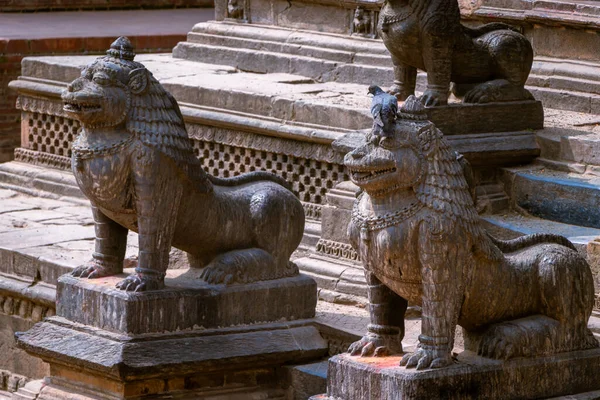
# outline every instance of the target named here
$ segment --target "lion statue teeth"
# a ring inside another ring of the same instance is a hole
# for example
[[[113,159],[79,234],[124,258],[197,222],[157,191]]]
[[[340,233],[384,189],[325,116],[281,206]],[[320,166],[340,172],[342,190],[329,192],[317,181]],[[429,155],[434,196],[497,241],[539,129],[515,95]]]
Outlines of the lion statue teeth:
[[[65,114],[81,122],[83,129],[72,146],[72,167],[78,185],[91,202],[96,231],[95,250],[90,261],[74,270],[72,275],[85,278],[97,278],[122,273],[128,229],[139,233],[139,256],[135,274],[118,283],[117,288],[128,291],[163,289],[171,245],[187,252],[196,267],[202,268],[201,278],[212,284],[245,283],[298,275],[298,268],[288,259],[300,242],[304,232],[304,214],[302,205],[283,179],[267,172],[254,172],[227,179],[220,179],[207,174],[194,154],[178,104],[143,65],[135,61],[133,48],[127,38],[121,37],[114,42],[105,57],[100,57],[83,69],[81,76],[68,85],[62,96]]]
[[[415,93],[417,69],[427,71],[427,87],[420,100],[427,106],[438,106],[447,104],[451,81],[453,93],[468,103],[485,103],[503,101],[533,100],[533,96],[524,87],[533,63],[533,50],[530,42],[512,27],[502,23],[492,23],[473,29],[460,25],[460,14],[457,0],[389,0],[384,3],[379,16],[378,33],[391,54],[394,67],[394,82],[389,92],[395,94],[400,101]]]
[[[551,234],[529,235],[509,241],[498,240],[488,235],[480,223],[464,172],[466,165],[450,147],[440,131],[427,119],[421,102],[412,95],[400,110],[392,136],[368,135],[366,143],[346,155],[344,161],[352,181],[363,190],[356,201],[348,231],[351,243],[363,261],[368,289],[371,322],[364,337],[349,347],[351,355],[376,356],[402,352],[401,342],[404,332],[404,316],[408,303],[422,306],[422,325],[418,349],[402,358],[401,365],[420,369],[450,366],[456,326],[462,326],[465,337],[465,348],[486,357],[505,359],[522,356],[533,356],[598,347],[598,343],[586,326],[594,304],[594,286],[589,265],[566,238]]]

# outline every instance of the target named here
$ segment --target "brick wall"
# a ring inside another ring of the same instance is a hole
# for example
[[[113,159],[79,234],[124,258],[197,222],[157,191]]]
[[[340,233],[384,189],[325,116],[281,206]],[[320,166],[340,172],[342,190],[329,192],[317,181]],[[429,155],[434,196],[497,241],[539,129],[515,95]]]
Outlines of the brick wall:
[[[62,10],[86,10],[95,9],[99,10],[112,9],[129,9],[152,8],[199,7],[213,7],[213,0],[0,0],[0,12],[17,12],[46,11],[51,10],[55,11]]]
[[[28,56],[39,56],[77,54],[103,54],[113,41],[115,37],[90,37],[86,38],[19,40],[0,39],[0,163],[13,159],[14,148],[20,145],[20,112],[15,108],[16,94],[8,89],[8,82],[17,79],[20,74],[22,58]],[[160,36],[128,36],[135,48],[137,53],[154,52],[170,52],[179,41],[185,40],[186,35],[164,35]]]

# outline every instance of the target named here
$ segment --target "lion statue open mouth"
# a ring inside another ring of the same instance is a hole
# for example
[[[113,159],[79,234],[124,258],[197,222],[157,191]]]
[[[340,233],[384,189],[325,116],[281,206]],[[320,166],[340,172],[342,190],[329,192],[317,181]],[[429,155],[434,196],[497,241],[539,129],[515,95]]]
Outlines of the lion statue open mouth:
[[[419,369],[444,367],[450,364],[456,326],[460,324],[465,334],[465,348],[487,357],[504,359],[521,356],[531,356],[590,348],[599,346],[587,327],[594,303],[594,289],[590,266],[565,237],[549,234],[537,234],[506,241],[496,240],[486,233],[479,220],[463,170],[464,166],[441,133],[426,117],[421,103],[412,95],[399,113],[392,136],[385,137],[369,134],[366,143],[346,155],[344,161],[353,182],[364,190],[356,201],[348,231],[352,246],[359,252],[364,265],[369,295],[371,323],[365,336],[350,346],[352,355],[380,355],[401,352],[405,312],[408,302],[422,306],[422,328],[417,351],[403,356],[401,364]]]
[[[128,39],[121,37],[113,43],[107,53],[83,69],[81,77],[70,83],[62,95],[65,113],[82,123],[83,129],[72,146],[72,167],[77,182],[83,192],[91,200],[96,232],[95,251],[90,262],[75,269],[72,274],[79,277],[96,278],[122,273],[128,229],[139,233],[139,255],[136,273],[116,285],[129,292],[163,288],[171,244],[192,255],[195,267],[202,267],[202,277],[209,283],[243,283],[298,275],[297,267],[288,259],[302,239],[304,227],[304,214],[302,205],[283,179],[267,172],[254,172],[227,179],[219,179],[208,175],[195,155],[178,104],[143,65],[134,61],[133,49]]]

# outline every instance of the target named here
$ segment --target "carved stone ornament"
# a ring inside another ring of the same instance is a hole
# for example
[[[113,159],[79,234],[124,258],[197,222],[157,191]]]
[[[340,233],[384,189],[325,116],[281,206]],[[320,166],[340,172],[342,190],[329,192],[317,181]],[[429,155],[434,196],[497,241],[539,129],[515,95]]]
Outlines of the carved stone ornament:
[[[367,280],[371,323],[364,337],[350,346],[351,355],[376,356],[401,352],[405,312],[408,302],[422,307],[422,328],[417,351],[404,355],[400,365],[420,369],[445,367],[453,363],[452,353],[456,325],[460,325],[465,333],[465,348],[485,357],[500,359],[536,356],[591,348],[599,346],[587,327],[594,301],[594,288],[589,265],[566,238],[552,234],[529,235],[508,241],[497,240],[487,233],[480,222],[464,172],[467,165],[451,148],[441,132],[425,116],[423,105],[412,95],[400,110],[392,136],[369,134],[366,143],[346,155],[344,161],[353,182],[363,190],[356,201],[348,231],[352,246],[357,250],[363,263]]]
[[[228,0],[227,5],[227,16],[228,18],[241,20],[245,19],[244,11],[245,7],[245,0]]]
[[[372,18],[371,11],[366,10],[361,7],[357,7],[354,12],[352,24],[352,33],[365,36],[373,34],[372,22]]]
[[[534,99],[524,87],[532,66],[533,52],[530,42],[512,26],[502,23],[491,23],[472,29],[460,24],[460,14],[457,0],[387,0],[380,13],[377,30],[392,57],[395,79],[390,91],[403,101],[415,91],[417,68],[427,72],[427,88],[420,100],[427,106],[446,105],[451,81],[453,93],[468,103],[481,103]]]
[[[194,154],[178,104],[143,65],[135,61],[132,45],[127,38],[121,37],[114,42],[105,57],[100,57],[83,69],[81,76],[68,85],[62,96],[64,107],[69,116],[80,121],[84,129],[73,144],[72,166],[78,185],[91,202],[96,226],[96,247],[91,260],[73,271],[74,277],[97,278],[121,273],[128,229],[139,233],[139,262],[135,273],[116,285],[122,290],[137,291],[163,288],[171,245],[190,253],[196,266],[203,268],[202,277],[209,283],[243,283],[298,275],[298,269],[288,259],[301,241],[304,225],[303,207],[284,180],[270,173],[254,172],[227,179],[219,179],[207,174]]]

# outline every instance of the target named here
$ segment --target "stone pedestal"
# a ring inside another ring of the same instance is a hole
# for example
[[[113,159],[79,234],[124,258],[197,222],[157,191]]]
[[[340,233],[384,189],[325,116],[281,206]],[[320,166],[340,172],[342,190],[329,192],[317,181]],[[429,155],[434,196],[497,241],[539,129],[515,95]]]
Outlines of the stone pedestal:
[[[447,368],[418,371],[398,366],[401,356],[378,358],[368,357],[364,358],[354,357],[344,354],[331,358],[329,363],[327,395],[316,396],[310,399],[361,400],[459,399],[538,399],[587,392],[600,389],[600,349],[557,354],[552,356],[529,359],[517,359],[505,362],[483,358],[466,351],[459,354],[455,364]]]
[[[166,290],[128,294],[113,288],[123,275],[94,280],[79,279],[66,275],[60,278],[57,289],[57,314],[18,336],[18,346],[50,363],[50,373],[39,399],[76,398],[126,399],[165,394],[183,399],[221,394],[236,395],[255,393],[272,398],[281,398],[284,394],[279,381],[279,367],[286,363],[293,363],[319,358],[327,352],[327,345],[313,325],[313,319],[316,300],[316,283],[302,274],[296,277],[244,285],[207,285],[196,277],[193,271],[169,271]]]

